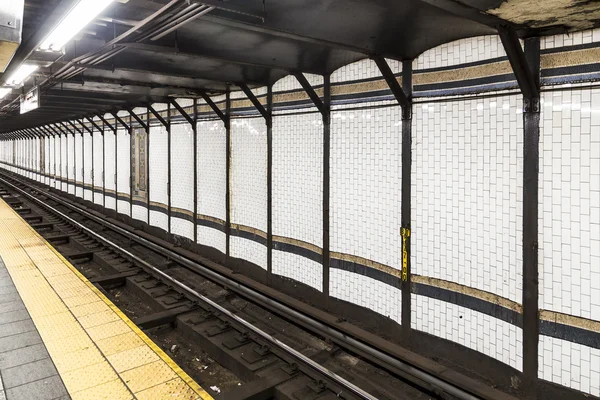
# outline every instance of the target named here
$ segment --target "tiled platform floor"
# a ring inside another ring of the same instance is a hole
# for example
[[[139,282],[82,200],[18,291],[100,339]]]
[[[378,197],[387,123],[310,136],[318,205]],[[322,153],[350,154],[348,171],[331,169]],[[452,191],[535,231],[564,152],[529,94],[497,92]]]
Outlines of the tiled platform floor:
[[[203,400],[212,398],[138,328],[107,298],[19,216],[16,212],[0,199],[0,339],[0,372],[3,387],[0,397],[17,400],[52,400],[56,399],[91,400],[105,399],[110,400],[133,399],[146,400]]]

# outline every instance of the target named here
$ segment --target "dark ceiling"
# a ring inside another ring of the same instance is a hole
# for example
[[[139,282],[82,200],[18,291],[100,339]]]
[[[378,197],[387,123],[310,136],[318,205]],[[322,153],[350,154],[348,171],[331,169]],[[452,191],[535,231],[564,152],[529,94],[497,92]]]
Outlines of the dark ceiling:
[[[39,44],[76,0],[25,0],[24,42],[5,74],[15,70],[22,61],[35,62],[41,66],[36,75],[26,83],[21,94],[38,84],[42,89],[41,108],[19,116],[19,94],[15,91],[0,102],[0,133],[163,100],[169,97],[196,97],[201,90],[211,93],[224,92],[230,84],[245,83],[252,87],[271,84],[291,72],[327,74],[346,64],[374,55],[408,61],[428,49],[457,39],[496,33],[496,27],[505,26],[524,37],[569,30],[568,21],[555,21],[547,26],[532,22],[517,24],[486,12],[501,5],[502,1],[470,0],[466,3],[450,0],[209,0],[203,2],[187,0],[117,0],[76,39],[70,43],[61,58],[36,51]]]

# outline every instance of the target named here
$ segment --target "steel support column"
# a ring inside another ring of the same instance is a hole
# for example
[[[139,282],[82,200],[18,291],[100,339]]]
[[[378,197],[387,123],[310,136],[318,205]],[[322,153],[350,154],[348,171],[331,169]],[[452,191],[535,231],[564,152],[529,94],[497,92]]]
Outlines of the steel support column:
[[[225,130],[226,128],[226,224],[225,228],[226,234],[226,265],[230,265],[230,255],[231,221],[231,95],[229,87],[226,94]]]
[[[330,263],[330,147],[331,125],[331,85],[330,74],[324,75],[323,118],[323,218],[322,260],[323,274],[322,291],[326,302],[327,309],[329,305]]]
[[[273,123],[273,98],[272,85],[267,85],[267,105],[266,110],[269,117],[265,119],[267,126],[267,285],[271,286],[272,282],[272,253],[273,247],[272,214],[273,203],[272,199],[272,195],[273,147],[272,129]]]
[[[540,104],[539,90],[540,52],[540,43],[539,38],[530,38],[525,40],[525,57],[533,78],[533,84],[535,88],[531,93],[532,97],[524,97],[523,101],[524,107],[523,119],[524,123],[523,156],[523,314],[523,371],[525,379],[525,387],[530,389],[530,393],[536,393],[539,356],[538,352],[539,340],[539,319],[538,250],[538,212],[539,166]]]
[[[412,60],[403,61],[402,70],[402,89],[409,104],[402,106],[402,126],[401,193],[401,227],[402,249],[402,312],[401,317],[403,338],[408,340],[411,329],[411,229],[411,194],[412,146],[412,118],[413,114],[412,95]]]
[[[194,143],[193,148],[193,168],[194,190],[193,203],[194,201],[193,210],[193,215],[194,229],[193,233],[194,239],[194,244],[198,244],[198,225],[197,221],[198,213],[198,131],[197,127],[198,117],[198,102],[196,98],[194,98],[193,103],[193,122],[192,126],[193,130],[193,139]]]
[[[118,170],[118,124],[121,124],[129,134],[131,137],[131,128],[130,124],[127,124],[123,119],[119,117],[117,113],[111,113],[115,119],[115,128],[114,132],[115,138],[115,172],[114,176],[115,186],[115,218],[118,214]]]
[[[171,230],[172,222],[171,223],[172,216],[172,163],[171,150],[172,146],[171,139],[172,141],[171,128],[171,106],[170,102],[167,106],[167,149],[168,157],[167,161],[168,179],[167,184],[168,206],[168,233],[171,234],[172,228]]]

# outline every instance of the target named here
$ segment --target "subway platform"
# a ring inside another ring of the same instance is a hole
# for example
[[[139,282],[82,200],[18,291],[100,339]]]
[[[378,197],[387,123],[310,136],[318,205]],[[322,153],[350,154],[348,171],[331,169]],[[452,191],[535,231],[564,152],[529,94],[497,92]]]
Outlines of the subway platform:
[[[171,399],[180,400],[212,398],[180,368],[91,283],[81,274],[2,200],[0,201],[0,400],[107,399]]]

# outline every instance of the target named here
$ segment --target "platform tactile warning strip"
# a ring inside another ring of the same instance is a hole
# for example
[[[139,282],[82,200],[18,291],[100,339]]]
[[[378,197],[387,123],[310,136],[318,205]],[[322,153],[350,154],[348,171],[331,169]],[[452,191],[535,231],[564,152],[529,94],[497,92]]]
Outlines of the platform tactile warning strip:
[[[29,313],[72,399],[172,399],[176,400],[213,399],[182,370],[108,299],[4,202],[0,199],[0,254]]]

